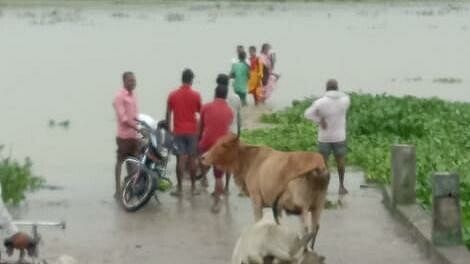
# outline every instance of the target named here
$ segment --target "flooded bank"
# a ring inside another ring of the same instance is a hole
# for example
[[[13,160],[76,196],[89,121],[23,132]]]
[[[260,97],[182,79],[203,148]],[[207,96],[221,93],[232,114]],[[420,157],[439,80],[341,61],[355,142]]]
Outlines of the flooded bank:
[[[438,96],[444,99],[470,101],[470,94],[465,90],[469,82],[470,28],[468,3],[415,3],[352,4],[305,3],[289,4],[282,3],[240,4],[195,3],[151,5],[85,5],[34,7],[0,5],[0,71],[2,75],[0,103],[0,119],[3,123],[0,133],[0,143],[11,149],[14,157],[30,156],[34,163],[34,170],[45,177],[50,185],[62,187],[33,193],[16,213],[17,217],[42,220],[65,220],[69,223],[66,232],[52,230],[44,235],[49,247],[61,249],[56,255],[69,254],[90,263],[149,263],[156,246],[159,254],[179,257],[177,262],[218,263],[228,259],[230,249],[242,226],[251,222],[251,209],[247,200],[235,197],[230,202],[234,209],[215,218],[205,210],[211,198],[205,196],[195,201],[188,199],[178,201],[164,195],[160,207],[153,202],[140,213],[126,214],[112,201],[115,123],[111,102],[115,92],[119,88],[121,71],[134,70],[138,83],[137,89],[141,111],[158,118],[163,118],[167,93],[179,84],[181,69],[191,66],[196,74],[195,86],[200,90],[206,102],[212,98],[216,74],[229,71],[236,44],[257,45],[267,41],[276,49],[278,60],[277,71],[283,75],[270,103],[275,108],[288,105],[293,99],[323,92],[325,80],[332,77],[338,78],[342,89],[375,93],[408,94],[427,97]],[[50,120],[69,120],[68,129],[50,126]],[[179,252],[199,243],[207,249],[196,247],[185,255]],[[193,230],[191,239],[186,239],[185,223]],[[208,233],[219,234],[207,238]]]

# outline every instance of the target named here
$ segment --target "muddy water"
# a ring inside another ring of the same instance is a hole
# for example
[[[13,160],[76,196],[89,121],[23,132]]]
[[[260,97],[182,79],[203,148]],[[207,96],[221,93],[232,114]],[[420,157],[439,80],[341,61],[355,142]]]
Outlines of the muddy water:
[[[147,245],[158,246],[158,255],[176,256],[177,262],[218,263],[227,258],[234,240],[242,226],[251,220],[250,208],[246,200],[232,199],[231,210],[215,218],[206,211],[210,199],[205,196],[197,200],[185,199],[179,202],[165,196],[161,207],[153,203],[140,213],[130,215],[122,212],[111,199],[115,123],[110,101],[120,84],[120,72],[127,70],[135,70],[138,80],[138,93],[141,111],[162,118],[167,94],[179,81],[181,68],[192,67],[196,74],[195,85],[207,100],[211,99],[216,73],[228,71],[236,44],[257,45],[269,40],[278,54],[277,70],[283,76],[270,103],[275,107],[286,106],[292,99],[322,92],[325,79],[336,77],[343,89],[376,93],[409,94],[420,96],[438,96],[445,99],[470,101],[470,94],[465,89],[469,82],[470,28],[468,3],[332,4],[310,4],[263,4],[259,5],[199,4],[130,6],[124,5],[82,5],[37,7],[0,5],[0,70],[1,74],[0,97],[0,142],[10,148],[14,157],[31,156],[37,173],[45,176],[50,184],[63,186],[65,190],[40,192],[30,195],[27,203],[18,210],[17,217],[46,220],[65,219],[70,223],[66,233],[51,231],[49,246],[62,249],[62,253],[71,252],[89,263],[127,263],[134,258],[139,263],[151,263],[149,256],[157,257]],[[47,126],[50,119],[72,121],[69,129]],[[185,239],[188,229],[193,230],[191,238]]]

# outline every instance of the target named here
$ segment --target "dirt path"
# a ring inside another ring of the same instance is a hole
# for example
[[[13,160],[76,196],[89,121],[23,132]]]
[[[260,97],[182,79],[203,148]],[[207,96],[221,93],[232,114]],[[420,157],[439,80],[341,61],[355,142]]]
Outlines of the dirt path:
[[[263,115],[264,114],[268,114],[273,112],[273,108],[268,105],[263,105],[257,106],[249,105],[249,106],[242,108],[242,129],[255,129],[268,127],[271,125],[262,123],[261,124],[260,120]]]

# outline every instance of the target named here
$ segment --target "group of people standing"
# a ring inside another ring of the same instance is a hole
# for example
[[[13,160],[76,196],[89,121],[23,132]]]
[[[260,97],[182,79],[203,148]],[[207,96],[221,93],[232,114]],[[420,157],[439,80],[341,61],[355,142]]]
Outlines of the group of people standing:
[[[216,79],[216,85],[213,101],[203,105],[199,92],[191,87],[195,76],[192,70],[186,68],[181,75],[182,85],[170,93],[168,97],[166,118],[174,136],[175,154],[177,158],[177,187],[171,194],[179,197],[182,193],[182,180],[185,172],[189,171],[193,195],[199,193],[195,185],[196,179],[201,179],[202,185],[207,186],[207,179],[205,175],[208,170],[197,163],[197,156],[206,151],[221,137],[230,132],[236,134],[240,133],[241,119],[240,115],[241,107],[247,105],[247,93],[252,94],[256,105],[265,102],[271,95],[279,75],[274,73],[275,55],[271,50],[271,45],[267,43],[262,45],[259,55],[255,46],[249,47],[249,59],[243,46],[239,45],[236,50],[237,56],[232,62],[230,74],[219,74]],[[115,198],[119,198],[121,167],[123,162],[127,156],[134,156],[138,154],[139,146],[138,129],[135,120],[138,114],[137,99],[134,92],[136,85],[135,75],[131,72],[126,72],[122,74],[123,88],[118,91],[113,103],[118,122],[116,142],[117,146],[117,160],[115,170],[115,179],[116,183]],[[215,189],[213,195],[217,198],[228,191],[229,186],[230,174],[214,169],[214,175],[216,179]],[[229,83],[232,78],[234,94],[230,92]],[[226,182],[224,187],[222,177],[226,173]],[[198,170],[203,173],[196,175]]]
[[[243,106],[247,105],[247,95],[251,94],[253,97],[255,105],[264,103],[272,94],[280,75],[274,72],[276,57],[270,44],[266,43],[261,46],[261,52],[258,54],[255,46],[249,46],[249,58],[243,45],[237,46],[237,58],[232,59],[232,65],[230,73],[230,77],[234,79],[233,86],[235,93],[238,95]]]
[[[211,102],[204,104],[198,91],[192,87],[195,76],[191,69],[186,69],[182,72],[181,85],[170,93],[167,100],[167,108],[166,119],[172,128],[174,152],[177,158],[176,170],[177,174],[177,186],[170,194],[174,196],[182,196],[183,176],[188,170],[191,181],[191,194],[196,196],[200,193],[196,185],[196,179],[201,179],[202,186],[207,187],[207,181],[206,174],[210,168],[205,167],[198,163],[198,156],[211,148],[218,139],[229,133],[240,134],[241,119],[240,114],[241,104],[237,97],[229,96],[229,88],[230,76],[226,74],[219,74],[216,78],[216,87],[214,91],[214,98]],[[131,72],[126,72],[122,75],[123,87],[118,91],[113,104],[116,114],[118,123],[117,136],[117,160],[115,170],[115,178],[116,182],[115,197],[119,199],[120,189],[121,166],[126,157],[138,155],[139,145],[138,129],[135,121],[138,113],[137,99],[134,92],[136,85],[135,75]],[[214,210],[218,210],[218,202],[221,196],[228,191],[230,177],[229,173],[213,168],[216,183],[213,195],[215,199]],[[226,174],[226,181],[224,187],[223,178]],[[199,170],[201,175],[196,175]]]
[[[241,106],[247,104],[246,99],[247,93],[252,94],[256,105],[264,102],[271,94],[279,75],[274,73],[275,56],[269,44],[263,44],[260,55],[257,55],[255,47],[249,47],[250,57],[248,61],[243,46],[237,46],[238,60],[233,62],[230,74],[219,74],[216,78],[216,87],[214,91],[214,98],[211,102],[204,104],[198,91],[192,87],[195,76],[191,69],[186,69],[182,72],[181,85],[169,94],[167,101],[166,121],[173,135],[174,153],[177,157],[176,173],[177,177],[177,186],[170,194],[178,197],[183,194],[182,188],[183,176],[188,170],[191,181],[191,194],[196,196],[200,193],[195,183],[199,178],[203,186],[208,187],[206,175],[209,169],[198,163],[198,156],[209,150],[220,138],[229,133],[239,134],[241,127]],[[338,83],[334,80],[329,80],[327,84],[327,92],[324,97],[316,101],[305,113],[305,117],[319,124],[319,150],[327,160],[332,152],[336,159],[340,176],[340,193],[344,194],[348,192],[344,186],[344,176],[345,158],[347,150],[346,141],[346,113],[350,103],[347,95],[338,91]],[[136,84],[135,75],[131,72],[126,72],[122,75],[123,81],[123,88],[119,90],[113,103],[118,122],[117,137],[117,159],[115,171],[116,184],[115,197],[119,198],[121,166],[126,157],[138,155],[139,147],[138,127],[135,121],[138,114],[137,100],[134,91]],[[214,197],[216,210],[221,196],[227,193],[229,189],[230,173],[213,168],[215,179]],[[230,92],[229,84],[230,79],[234,79],[233,86],[236,95]],[[225,187],[222,181],[225,173]]]

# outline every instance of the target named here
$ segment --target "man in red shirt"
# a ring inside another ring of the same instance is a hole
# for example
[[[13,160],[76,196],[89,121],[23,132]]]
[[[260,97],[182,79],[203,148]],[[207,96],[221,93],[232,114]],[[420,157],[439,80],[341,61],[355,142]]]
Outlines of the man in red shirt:
[[[167,109],[167,121],[169,125],[172,118],[174,141],[177,158],[177,188],[170,194],[174,196],[182,196],[182,180],[186,165],[189,163],[189,170],[191,178],[192,194],[196,195],[200,193],[195,189],[196,173],[196,167],[195,160],[197,156],[197,135],[198,129],[196,115],[201,109],[201,99],[200,94],[191,88],[195,74],[189,69],[185,69],[182,74],[182,85],[177,89],[171,92],[168,98]]]
[[[215,98],[213,102],[205,104],[202,108],[201,112],[200,135],[199,145],[198,145],[200,153],[203,153],[209,150],[217,141],[219,139],[230,132],[230,126],[234,117],[233,112],[226,100],[228,92],[228,88],[227,85],[218,85],[215,90]],[[224,172],[214,167],[213,171],[215,178],[215,189],[213,195],[215,199],[213,209],[214,213],[219,211],[219,205],[220,195],[224,194],[223,178]],[[206,172],[208,168],[204,168]]]

